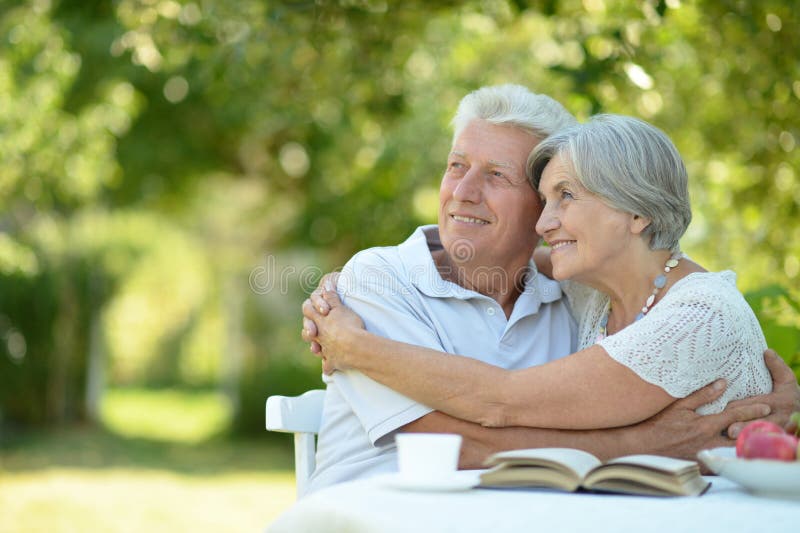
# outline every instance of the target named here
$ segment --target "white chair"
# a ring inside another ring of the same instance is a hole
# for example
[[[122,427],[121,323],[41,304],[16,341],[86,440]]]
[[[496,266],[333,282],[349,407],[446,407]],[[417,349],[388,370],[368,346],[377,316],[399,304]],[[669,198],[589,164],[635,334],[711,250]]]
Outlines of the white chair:
[[[267,398],[266,407],[266,430],[294,434],[295,470],[297,492],[298,496],[303,493],[306,485],[315,468],[315,436],[319,431],[325,394],[325,390],[310,390],[296,397],[279,396],[271,396]]]

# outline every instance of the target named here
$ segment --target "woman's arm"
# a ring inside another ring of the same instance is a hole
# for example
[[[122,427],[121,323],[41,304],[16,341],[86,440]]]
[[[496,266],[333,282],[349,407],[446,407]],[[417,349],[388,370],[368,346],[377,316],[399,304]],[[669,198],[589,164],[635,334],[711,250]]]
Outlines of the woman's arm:
[[[383,384],[435,409],[456,417],[490,427],[517,426],[581,429],[616,427],[635,423],[653,416],[675,400],[659,387],[646,382],[625,366],[615,361],[598,345],[559,360],[531,368],[509,371],[466,357],[453,355],[380,337],[364,330],[360,318],[342,304],[334,291],[323,291],[324,304],[304,304],[304,315],[316,324],[316,341],[320,343],[326,372],[354,368]],[[330,310],[326,317],[317,310],[321,306]]]

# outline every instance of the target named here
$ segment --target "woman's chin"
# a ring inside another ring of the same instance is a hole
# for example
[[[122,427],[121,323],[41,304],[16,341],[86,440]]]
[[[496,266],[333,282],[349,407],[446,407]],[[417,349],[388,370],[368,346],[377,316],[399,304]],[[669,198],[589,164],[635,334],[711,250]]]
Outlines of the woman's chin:
[[[552,278],[557,281],[565,281],[570,279],[570,274],[568,270],[564,268],[558,268],[554,263],[552,271]]]

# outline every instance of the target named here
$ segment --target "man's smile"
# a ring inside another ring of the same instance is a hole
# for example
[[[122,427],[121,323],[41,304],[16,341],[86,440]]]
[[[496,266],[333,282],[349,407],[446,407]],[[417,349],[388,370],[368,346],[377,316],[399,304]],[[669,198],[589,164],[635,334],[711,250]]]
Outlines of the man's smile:
[[[486,220],[470,216],[454,214],[451,214],[450,216],[452,220],[463,223],[479,225],[485,225],[490,223]]]

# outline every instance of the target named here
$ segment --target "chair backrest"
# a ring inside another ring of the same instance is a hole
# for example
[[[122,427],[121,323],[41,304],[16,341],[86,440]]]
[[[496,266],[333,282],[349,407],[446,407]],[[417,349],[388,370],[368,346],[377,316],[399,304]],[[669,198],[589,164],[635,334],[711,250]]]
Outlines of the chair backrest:
[[[325,394],[325,390],[310,390],[296,397],[279,396],[271,396],[267,398],[266,407],[266,430],[279,432],[294,433],[295,471],[297,492],[298,496],[302,494],[309,479],[315,468],[315,436],[319,431]]]

